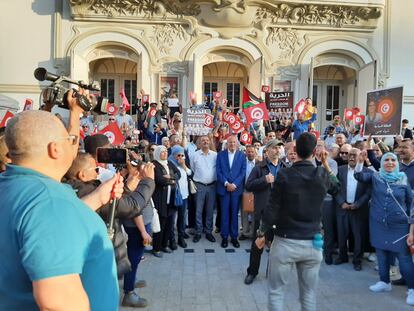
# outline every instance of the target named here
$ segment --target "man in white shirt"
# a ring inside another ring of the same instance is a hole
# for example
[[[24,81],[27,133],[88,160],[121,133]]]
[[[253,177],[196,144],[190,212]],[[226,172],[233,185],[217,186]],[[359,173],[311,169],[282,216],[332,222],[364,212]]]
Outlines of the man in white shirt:
[[[116,119],[118,127],[124,132],[128,130],[129,129],[134,128],[134,124],[135,124],[131,116],[127,114],[126,115],[126,111],[123,106],[122,108],[121,106],[119,115],[116,116]]]
[[[209,136],[202,136],[199,138],[201,141],[201,149],[195,152],[191,160],[191,168],[194,174],[193,179],[197,187],[196,200],[196,233],[192,241],[196,243],[200,241],[203,231],[206,233],[206,239],[212,242],[216,241],[212,234],[213,226],[213,214],[216,196],[216,165],[217,153],[209,149],[210,141]],[[204,208],[206,211],[206,226],[203,230],[203,223],[202,218]]]
[[[347,244],[351,234],[354,236],[353,266],[356,271],[362,270],[363,244],[363,230],[364,226],[363,219],[363,210],[368,208],[368,202],[370,198],[370,189],[368,185],[357,181],[354,177],[355,168],[357,163],[357,159],[361,151],[356,148],[352,148],[348,154],[348,164],[339,167],[337,176],[341,186],[341,191],[334,197],[338,205],[336,210],[338,234],[339,257],[335,259],[334,264],[337,265],[348,262],[348,249]]]

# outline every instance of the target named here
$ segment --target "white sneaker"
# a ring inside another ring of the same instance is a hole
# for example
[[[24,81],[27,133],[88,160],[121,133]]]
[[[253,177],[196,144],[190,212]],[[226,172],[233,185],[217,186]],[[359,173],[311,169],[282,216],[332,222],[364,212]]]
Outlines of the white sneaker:
[[[369,289],[373,292],[388,292],[392,290],[392,288],[391,283],[386,283],[382,281],[378,281],[377,283],[369,287]],[[414,298],[414,292],[413,294],[413,300]]]
[[[376,259],[376,254],[374,253],[370,253],[367,258],[368,261],[371,262],[376,262],[377,258]]]
[[[390,277],[396,276],[398,273],[398,267],[396,266],[390,266]]]
[[[408,289],[407,294],[406,303],[409,305],[414,305],[414,289]]]

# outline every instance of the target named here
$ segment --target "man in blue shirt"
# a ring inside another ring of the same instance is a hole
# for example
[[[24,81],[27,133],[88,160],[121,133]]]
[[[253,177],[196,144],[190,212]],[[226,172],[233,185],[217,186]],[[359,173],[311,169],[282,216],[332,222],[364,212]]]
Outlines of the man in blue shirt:
[[[43,111],[26,111],[19,114],[9,121],[6,130],[5,137],[12,165],[8,165],[5,173],[0,176],[0,188],[3,194],[0,212],[0,248],[2,252],[2,258],[0,262],[0,310],[85,310],[112,311],[118,308],[119,291],[112,243],[108,239],[105,225],[93,209],[109,201],[111,189],[115,182],[115,178],[102,186],[101,190],[84,199],[87,205],[77,198],[73,190],[59,182],[71,165],[78,142],[78,137],[69,134],[59,120],[50,113]]]
[[[316,108],[315,108],[314,112],[309,120],[304,121],[304,115],[300,113],[297,114],[297,118],[293,123],[292,128],[293,126],[294,133],[293,140],[297,140],[302,133],[307,132],[308,132],[309,125],[316,121],[317,116],[316,112]]]

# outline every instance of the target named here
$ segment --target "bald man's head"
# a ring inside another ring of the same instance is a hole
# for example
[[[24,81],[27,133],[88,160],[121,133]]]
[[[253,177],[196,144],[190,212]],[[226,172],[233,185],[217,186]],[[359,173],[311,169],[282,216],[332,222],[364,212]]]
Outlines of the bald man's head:
[[[18,114],[8,122],[5,134],[6,143],[9,151],[9,157],[14,163],[18,163],[21,161],[25,161],[43,156],[47,156],[48,152],[48,146],[50,142],[58,140],[68,134],[61,121],[56,117],[50,113],[45,111],[25,111]]]

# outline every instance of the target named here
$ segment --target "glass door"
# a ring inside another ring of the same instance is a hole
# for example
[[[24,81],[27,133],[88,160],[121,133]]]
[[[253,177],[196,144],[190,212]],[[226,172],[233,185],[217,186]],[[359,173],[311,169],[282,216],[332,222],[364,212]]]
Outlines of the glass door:
[[[329,122],[333,120],[333,117],[340,114],[340,109],[339,111],[340,103],[340,86],[338,85],[326,85],[326,108],[325,121],[329,121],[326,123],[331,123]]]
[[[240,107],[240,99],[241,91],[240,93],[241,84],[236,82],[227,82],[226,85],[226,98],[228,102],[227,107],[235,113],[237,113]]]
[[[203,93],[204,97],[203,100],[203,104],[207,104],[206,103],[210,104],[213,100],[213,93],[218,91],[218,83],[217,81],[211,82],[212,81],[207,81],[205,82],[204,83],[204,88]]]

